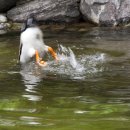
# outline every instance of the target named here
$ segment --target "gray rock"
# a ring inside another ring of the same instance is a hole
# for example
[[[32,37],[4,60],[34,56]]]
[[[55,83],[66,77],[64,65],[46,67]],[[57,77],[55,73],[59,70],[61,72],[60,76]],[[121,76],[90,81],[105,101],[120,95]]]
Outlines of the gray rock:
[[[5,30],[0,30],[0,36],[2,34],[6,34],[8,32]]]
[[[18,22],[23,22],[30,14],[34,14],[35,15],[37,20],[39,21],[50,22],[68,22],[66,23],[72,22],[79,21],[81,15],[80,14],[78,4],[79,0],[33,0],[31,1],[29,0],[29,2],[23,2],[23,4],[20,3],[20,5],[15,7],[9,11],[8,10],[7,17],[13,21]]]
[[[19,5],[21,5],[27,3],[31,1],[34,1],[32,0],[18,0],[16,4]]]
[[[7,18],[4,14],[0,14],[0,23],[4,23],[7,22]]]
[[[5,14],[0,14],[0,32],[1,34],[2,30],[7,30],[11,27],[11,23],[8,23],[7,18]]]
[[[81,0],[80,7],[81,13],[82,13],[84,18],[86,21],[88,20],[96,24],[100,25],[111,26],[115,26],[123,23],[127,23],[130,22],[130,0]]]
[[[80,9],[83,15],[85,20],[88,20],[93,22],[94,23],[99,24],[100,20],[100,15],[104,9],[106,4],[110,1],[108,0],[81,0],[80,7]]]
[[[0,23],[0,30],[8,30],[11,26],[11,24],[9,23]]]
[[[130,22],[130,0],[125,0],[123,1],[122,1],[120,6],[119,11],[117,18],[119,22],[119,24],[123,24],[128,23]]]
[[[17,0],[0,0],[0,12],[4,12],[8,10],[13,7],[16,3]]]
[[[116,10],[117,12],[116,7],[114,3],[108,3],[106,4],[105,4],[104,8],[99,17],[99,24],[102,25],[109,26],[113,26],[117,25],[116,14]]]

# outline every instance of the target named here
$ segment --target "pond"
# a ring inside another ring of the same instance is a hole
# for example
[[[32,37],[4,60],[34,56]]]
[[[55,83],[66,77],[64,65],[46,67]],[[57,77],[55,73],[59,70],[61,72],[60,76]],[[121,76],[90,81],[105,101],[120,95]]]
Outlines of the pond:
[[[64,27],[56,26],[53,28],[49,26],[44,29],[44,42],[54,48],[57,52],[60,59],[57,64],[48,54],[45,58],[48,62],[48,66],[41,68],[34,63],[29,63],[27,66],[23,67],[18,63],[19,32],[11,32],[1,35],[0,36],[0,109],[0,129],[3,130],[74,130],[130,130],[130,28],[102,28],[96,27],[74,26]]]

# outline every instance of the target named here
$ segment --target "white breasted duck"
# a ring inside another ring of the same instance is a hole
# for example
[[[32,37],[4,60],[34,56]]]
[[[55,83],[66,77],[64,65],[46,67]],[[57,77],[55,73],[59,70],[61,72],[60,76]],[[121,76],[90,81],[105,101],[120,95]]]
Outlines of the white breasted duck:
[[[59,60],[58,59],[57,55],[52,48],[46,45],[45,44],[43,40],[43,34],[39,27],[38,27],[34,18],[35,17],[29,17],[25,22],[21,30],[20,42],[19,53],[19,59],[20,63],[27,63],[31,58],[35,57],[36,61],[37,64],[41,66],[45,66],[48,64],[44,61],[43,61],[41,57],[43,57],[44,53],[49,51],[55,59],[55,60]]]

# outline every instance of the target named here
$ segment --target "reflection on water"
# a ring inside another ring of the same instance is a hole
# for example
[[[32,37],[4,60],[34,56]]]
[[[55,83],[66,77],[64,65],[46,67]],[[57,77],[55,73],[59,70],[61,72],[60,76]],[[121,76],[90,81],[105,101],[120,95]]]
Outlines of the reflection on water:
[[[130,28],[123,29],[101,28],[86,28],[82,27],[70,27],[63,30],[52,30],[48,27],[45,31],[45,42],[56,50],[59,58],[59,62],[55,62],[48,54],[44,59],[48,62],[48,66],[43,68],[39,67],[33,62],[31,62],[25,66],[22,66],[17,63],[17,59],[19,42],[19,33],[8,33],[0,36],[0,109],[0,129],[25,130],[51,130],[49,129],[58,130],[81,130],[79,129],[88,130],[129,130],[130,128],[130,76],[130,43],[129,45],[130,37],[129,38]]]
[[[26,88],[25,89],[25,94],[22,95],[22,96],[27,98],[28,100],[35,101],[40,101],[42,98],[42,96],[39,96],[35,95],[37,92],[37,86],[40,81],[41,81],[42,77],[41,75],[42,73],[40,68],[37,67],[39,66],[34,65],[36,64],[32,62],[30,63],[29,63],[23,66],[21,66],[20,74],[22,75],[23,81]]]

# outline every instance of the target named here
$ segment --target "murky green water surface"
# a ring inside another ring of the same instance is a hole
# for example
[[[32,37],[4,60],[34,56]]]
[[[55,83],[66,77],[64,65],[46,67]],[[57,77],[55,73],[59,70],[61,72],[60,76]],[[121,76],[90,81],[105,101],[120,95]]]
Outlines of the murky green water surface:
[[[107,28],[88,27],[80,26],[82,27],[55,28],[51,28],[47,27],[44,31],[44,37],[46,44],[52,46],[59,54],[60,59],[59,63],[56,63],[49,57],[45,58],[48,60],[49,66],[45,68],[39,68],[33,63],[32,63],[25,67],[20,66],[17,62],[19,41],[19,32],[14,32],[8,33],[0,36],[0,129],[3,130],[130,130],[130,28],[117,29]]]

